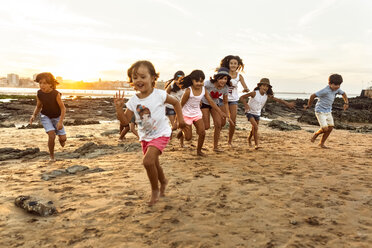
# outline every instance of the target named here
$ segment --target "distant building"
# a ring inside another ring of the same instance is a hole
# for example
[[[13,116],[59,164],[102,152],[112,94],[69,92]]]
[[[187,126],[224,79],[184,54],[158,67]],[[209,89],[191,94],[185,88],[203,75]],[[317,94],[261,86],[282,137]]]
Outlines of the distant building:
[[[0,80],[0,86],[3,87],[7,86],[7,78],[5,77],[1,77]]]
[[[8,86],[13,86],[15,87],[20,86],[19,77],[17,74],[8,74],[7,77]]]

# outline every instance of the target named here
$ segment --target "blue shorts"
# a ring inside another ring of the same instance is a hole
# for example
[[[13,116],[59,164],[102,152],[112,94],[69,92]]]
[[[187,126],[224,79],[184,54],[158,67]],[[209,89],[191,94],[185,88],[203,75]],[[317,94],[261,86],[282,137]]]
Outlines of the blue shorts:
[[[208,104],[206,104],[202,102],[202,104],[200,108],[202,109],[205,108],[212,109],[212,106]],[[223,106],[223,101],[222,104],[219,100],[217,104],[216,102],[216,104],[218,107]]]
[[[228,103],[229,107],[231,105],[238,105],[238,101],[229,101]],[[222,99],[219,99],[219,105],[217,106],[224,106],[224,103]]]
[[[171,116],[176,115],[176,113],[174,109],[166,107],[165,111],[166,109],[166,116]]]
[[[245,113],[246,116],[249,122],[250,118],[254,118],[257,122],[258,121],[260,120],[260,116],[249,113]]]
[[[63,126],[61,130],[57,130],[57,125],[60,119],[60,117],[54,118],[49,118],[48,116],[41,114],[40,115],[40,120],[46,132],[53,131],[55,131],[56,135],[67,135]]]

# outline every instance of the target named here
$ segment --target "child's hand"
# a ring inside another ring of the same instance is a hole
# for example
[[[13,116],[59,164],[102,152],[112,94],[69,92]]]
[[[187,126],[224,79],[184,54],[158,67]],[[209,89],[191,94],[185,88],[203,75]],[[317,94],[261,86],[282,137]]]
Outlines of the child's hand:
[[[181,130],[182,129],[186,127],[186,124],[184,120],[183,119],[178,122],[178,126]]]
[[[57,124],[57,130],[61,130],[63,128],[63,124],[60,120]]]
[[[221,110],[221,114],[222,118],[227,118],[228,117],[226,113],[222,111]]]
[[[244,88],[242,92],[244,92],[248,93],[249,91],[249,89],[247,87],[245,90]]]
[[[247,113],[250,109],[249,105],[245,106],[245,113]]]
[[[116,108],[123,108],[124,104],[124,90],[121,95],[120,89],[119,92],[114,95],[114,103]]]
[[[345,103],[343,106],[344,111],[348,109],[349,105],[350,104]]]
[[[34,120],[35,120],[35,116],[33,115],[31,116],[29,122],[31,126]]]
[[[289,102],[291,103],[287,103],[286,106],[292,109],[295,107],[295,102]]]

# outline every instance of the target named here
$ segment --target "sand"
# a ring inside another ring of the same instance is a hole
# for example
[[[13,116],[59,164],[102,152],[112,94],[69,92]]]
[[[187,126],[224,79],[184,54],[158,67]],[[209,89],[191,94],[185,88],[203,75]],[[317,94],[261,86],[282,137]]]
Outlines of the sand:
[[[302,130],[289,132],[277,131],[266,126],[267,122],[262,121],[260,129],[262,149],[255,151],[246,144],[247,131],[250,127],[245,118],[239,117],[234,141],[235,149],[227,148],[227,128],[222,131],[220,143],[225,152],[216,154],[212,150],[212,131],[208,130],[205,145],[207,157],[203,158],[195,156],[196,137],[186,148],[179,148],[177,139],[173,139],[159,159],[170,182],[165,196],[154,206],[148,207],[146,203],[150,194],[150,186],[142,163],[142,151],[122,152],[115,148],[89,157],[61,159],[61,154],[69,153],[88,142],[115,147],[119,144],[118,135],[102,136],[102,132],[118,128],[118,122],[91,125],[66,127],[68,140],[65,148],[56,147],[58,161],[52,164],[47,163],[48,156],[25,159],[8,160],[0,162],[0,247],[308,247],[372,247],[372,135],[336,130],[331,134],[327,143],[332,149],[321,149],[309,141],[316,126],[303,126]],[[20,130],[13,128],[0,128],[0,148],[9,147],[24,149],[30,147],[39,147],[41,151],[47,151],[46,141],[47,137],[42,129]],[[53,201],[59,214],[47,217],[32,215],[14,205],[14,199],[20,195],[29,195]],[[57,169],[64,169],[73,165],[83,165],[92,168],[101,167],[103,172],[63,176],[47,181],[41,180],[41,174]],[[136,143],[135,137],[130,132],[123,143]]]

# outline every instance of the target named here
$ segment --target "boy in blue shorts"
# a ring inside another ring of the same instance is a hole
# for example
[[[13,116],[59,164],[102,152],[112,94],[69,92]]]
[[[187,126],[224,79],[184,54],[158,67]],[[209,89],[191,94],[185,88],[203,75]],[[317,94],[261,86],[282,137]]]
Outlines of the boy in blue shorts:
[[[332,105],[334,101],[337,94],[341,94],[345,103],[343,108],[344,110],[348,109],[349,104],[348,99],[345,92],[340,89],[340,86],[343,81],[342,76],[338,74],[332,74],[329,78],[329,82],[327,86],[323,89],[311,95],[308,101],[308,104],[303,106],[305,109],[310,108],[315,98],[318,97],[318,100],[315,107],[315,114],[317,118],[320,125],[320,129],[314,133],[313,137],[311,138],[311,142],[314,142],[319,135],[323,133],[323,135],[319,144],[320,148],[329,148],[325,146],[325,142],[332,131],[334,126],[334,122],[331,111],[332,111]]]

